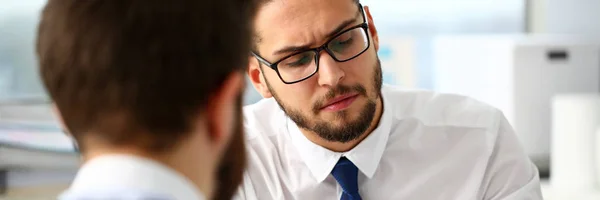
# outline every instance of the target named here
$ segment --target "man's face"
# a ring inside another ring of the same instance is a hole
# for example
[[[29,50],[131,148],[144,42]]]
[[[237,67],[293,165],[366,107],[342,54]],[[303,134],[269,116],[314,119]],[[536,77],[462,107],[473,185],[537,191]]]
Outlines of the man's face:
[[[259,92],[265,97],[274,97],[285,112],[300,127],[315,133],[325,140],[337,142],[346,142],[356,139],[368,129],[375,116],[376,105],[379,101],[381,86],[381,68],[376,52],[378,45],[378,40],[374,26],[367,9],[365,9],[369,26],[368,32],[370,43],[369,48],[357,57],[345,62],[337,62],[325,51],[320,52],[318,73],[303,81],[292,84],[285,84],[279,77],[276,71],[263,64],[259,65],[255,59],[250,66],[249,74]],[[358,6],[351,0],[275,0],[261,7],[255,22],[256,34],[258,38],[255,51],[266,60],[272,63],[296,52],[277,53],[281,50],[290,47],[318,47],[330,40],[332,33],[338,33],[365,22]]]

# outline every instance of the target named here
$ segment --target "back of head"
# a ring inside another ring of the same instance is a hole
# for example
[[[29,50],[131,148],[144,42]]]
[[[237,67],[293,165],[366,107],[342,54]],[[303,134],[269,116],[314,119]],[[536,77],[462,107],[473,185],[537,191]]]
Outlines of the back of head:
[[[153,152],[165,151],[184,138],[192,126],[191,122],[207,108],[208,99],[231,73],[241,73],[247,65],[252,23],[247,19],[253,18],[255,5],[249,0],[221,0],[217,1],[187,0],[172,1],[154,0],[49,0],[43,12],[39,28],[37,47],[42,79],[50,96],[54,101],[68,130],[79,142],[87,137],[99,138],[112,145],[136,145]],[[82,152],[87,147],[81,146]]]
[[[251,23],[256,7],[255,2],[250,0],[180,0],[174,1],[152,0],[48,0],[39,27],[37,46],[42,81],[55,104],[67,129],[78,143],[82,153],[87,154],[89,144],[101,143],[113,147],[133,147],[150,154],[159,154],[169,152],[192,136],[198,136],[197,123],[204,115],[217,116],[217,119],[206,119],[212,127],[218,127],[220,132],[227,132],[231,126],[234,134],[228,148],[221,151],[223,156],[218,165],[216,177],[218,186],[215,199],[230,199],[241,180],[245,159],[241,126],[241,114],[237,114],[237,126],[222,120],[221,116],[231,120],[230,107],[218,101],[225,95],[229,103],[236,92],[227,92],[237,88],[227,86],[232,77],[241,77],[247,65],[252,30]],[[242,90],[238,92],[237,110],[241,111]],[[205,152],[188,152],[192,159]],[[201,164],[209,161],[198,158]],[[195,166],[186,166],[193,171]]]

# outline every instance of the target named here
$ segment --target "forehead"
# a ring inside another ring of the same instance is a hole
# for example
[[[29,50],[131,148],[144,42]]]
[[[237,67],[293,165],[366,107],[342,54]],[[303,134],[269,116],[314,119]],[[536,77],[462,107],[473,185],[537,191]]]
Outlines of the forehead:
[[[350,19],[356,18],[358,9],[354,1],[348,0],[274,0],[261,7],[255,20],[255,28],[257,37],[259,37],[259,49],[269,49],[283,46],[284,45],[304,45],[319,42],[326,40],[325,36],[343,22]]]

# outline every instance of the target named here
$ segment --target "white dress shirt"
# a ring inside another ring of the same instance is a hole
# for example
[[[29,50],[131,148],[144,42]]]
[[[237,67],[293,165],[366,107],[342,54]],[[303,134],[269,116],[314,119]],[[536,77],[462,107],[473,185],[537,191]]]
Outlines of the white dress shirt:
[[[112,155],[96,158],[91,160],[82,166],[70,188],[59,197],[60,200],[98,200],[102,199],[121,200],[145,200],[149,199],[158,200],[204,200],[204,196],[196,188],[191,181],[174,170],[162,164],[151,160],[133,156],[125,155]]]
[[[438,199],[443,200],[497,200],[504,199],[533,200],[542,199],[537,167],[530,161],[519,142],[512,128],[500,111],[483,103],[461,96],[414,90],[407,91],[385,85],[382,90],[384,110],[378,126],[372,133],[353,149],[344,153],[330,151],[309,141],[300,131],[296,124],[288,118],[273,99],[266,99],[244,108],[249,164],[244,181],[238,191],[237,198],[252,200],[340,200],[342,190],[330,173],[340,157],[345,156],[359,168],[358,182],[361,198],[367,200],[382,200],[393,199],[422,200]]]

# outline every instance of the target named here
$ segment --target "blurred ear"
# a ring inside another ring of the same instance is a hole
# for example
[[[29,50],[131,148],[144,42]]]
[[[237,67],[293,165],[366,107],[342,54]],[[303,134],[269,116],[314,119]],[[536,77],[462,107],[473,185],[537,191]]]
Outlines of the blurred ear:
[[[220,87],[211,97],[206,108],[206,119],[208,126],[208,132],[212,145],[222,151],[228,144],[235,127],[237,118],[240,113],[239,108],[237,100],[243,92],[245,82],[243,73],[239,72],[232,72],[226,79]]]
[[[262,71],[260,62],[254,57],[250,55],[249,60],[248,75],[251,82],[256,90],[260,93],[263,98],[269,98],[273,96],[268,88],[268,87]]]
[[[378,35],[377,30],[370,12],[370,10],[368,6],[364,6],[364,10],[367,17],[367,21],[369,25],[369,31],[371,35],[371,38],[373,41],[374,46],[377,51],[379,48],[379,39]]]

